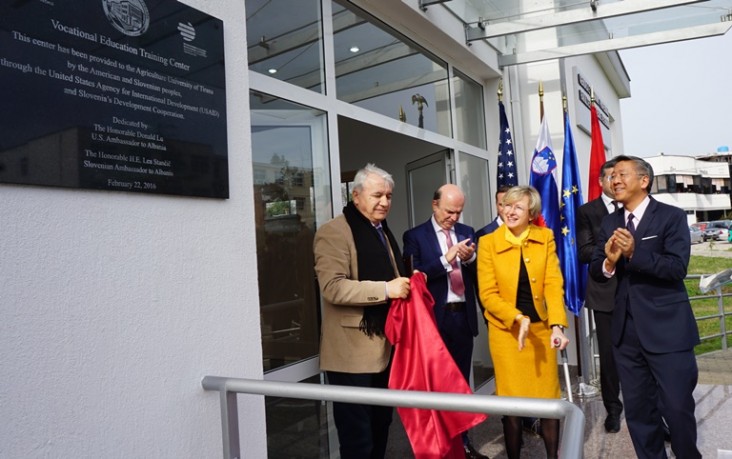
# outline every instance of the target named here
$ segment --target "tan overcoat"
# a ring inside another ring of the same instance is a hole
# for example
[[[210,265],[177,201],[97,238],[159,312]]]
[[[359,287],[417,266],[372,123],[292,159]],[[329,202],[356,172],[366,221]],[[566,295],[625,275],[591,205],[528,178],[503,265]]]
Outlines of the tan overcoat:
[[[315,235],[314,244],[315,266],[322,298],[323,310],[320,349],[320,368],[324,371],[333,371],[349,373],[374,373],[383,371],[388,366],[391,350],[391,344],[383,337],[369,337],[358,328],[362,318],[364,307],[377,306],[387,301],[386,292],[386,283],[382,281],[358,281],[358,268],[356,248],[351,230],[344,216],[340,215],[319,228]]]

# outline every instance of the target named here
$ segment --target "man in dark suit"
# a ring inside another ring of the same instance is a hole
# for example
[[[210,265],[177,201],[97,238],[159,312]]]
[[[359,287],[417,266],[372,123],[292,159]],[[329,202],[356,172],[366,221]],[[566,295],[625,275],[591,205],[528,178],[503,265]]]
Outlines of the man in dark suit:
[[[611,338],[611,324],[615,290],[617,285],[617,278],[613,277],[604,282],[597,282],[591,276],[587,283],[585,306],[593,311],[600,363],[600,381],[602,398],[607,414],[604,424],[605,430],[610,433],[617,433],[620,429],[620,417],[623,407],[620,397],[620,385],[614,359]],[[605,163],[601,168],[598,179],[602,189],[601,196],[579,207],[577,215],[577,242],[580,262],[589,264],[592,260],[593,253],[597,245],[598,235],[603,218],[619,208],[615,200],[610,180],[615,162],[614,159]]]
[[[617,283],[611,330],[614,353],[624,401],[627,423],[637,456],[641,458],[666,458],[662,415],[669,426],[672,452],[679,458],[692,459],[701,457],[696,445],[697,431],[693,393],[699,375],[693,348],[701,341],[684,282],[690,255],[690,240],[685,211],[657,201],[648,195],[653,181],[652,167],[639,157],[618,156],[610,179],[616,199],[624,208],[604,218],[590,268],[591,277],[600,282],[616,276]]]
[[[502,215],[503,204],[502,201],[505,194],[511,187],[507,185],[500,185],[495,193],[496,209],[496,217],[488,224],[484,227],[477,231],[475,235],[476,239],[476,244],[482,235],[490,234],[503,224]]]
[[[475,234],[473,228],[458,222],[464,206],[465,198],[459,187],[450,183],[440,187],[434,194],[432,203],[433,215],[429,220],[404,233],[403,237],[405,258],[412,259],[412,268],[423,272],[427,275],[427,286],[435,301],[434,310],[438,330],[449,352],[468,383],[472,364],[473,339],[477,334],[477,314],[475,289],[476,271]],[[463,439],[465,448],[466,458],[486,458],[472,447],[465,433]]]

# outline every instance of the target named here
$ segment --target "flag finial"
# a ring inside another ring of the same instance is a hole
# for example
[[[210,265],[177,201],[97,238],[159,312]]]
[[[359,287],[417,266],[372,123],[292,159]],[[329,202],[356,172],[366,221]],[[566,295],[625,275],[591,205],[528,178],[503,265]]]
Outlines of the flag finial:
[[[591,87],[591,104],[594,104],[595,100],[594,91],[594,87]]]
[[[539,90],[540,110],[540,119],[542,119],[543,121],[544,115],[544,109],[543,98],[544,94],[543,81],[539,80],[539,87],[538,92]]]
[[[502,101],[503,89],[503,82],[502,77],[499,81],[499,83],[497,93],[498,100],[499,102]]]
[[[562,97],[563,104],[563,108],[564,112],[566,112],[568,108],[568,104],[567,97],[568,96],[564,95]]]

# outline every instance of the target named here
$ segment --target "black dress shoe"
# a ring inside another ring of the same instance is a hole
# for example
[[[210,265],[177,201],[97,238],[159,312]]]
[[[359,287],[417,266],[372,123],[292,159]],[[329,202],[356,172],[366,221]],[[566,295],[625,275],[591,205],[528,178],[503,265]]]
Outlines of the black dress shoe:
[[[605,420],[604,425],[606,432],[611,433],[615,433],[619,432],[620,428],[620,416],[616,414],[608,414]]]
[[[464,445],[465,455],[466,459],[489,459],[489,457],[480,453],[476,450],[474,448],[471,444],[466,444],[468,445]]]

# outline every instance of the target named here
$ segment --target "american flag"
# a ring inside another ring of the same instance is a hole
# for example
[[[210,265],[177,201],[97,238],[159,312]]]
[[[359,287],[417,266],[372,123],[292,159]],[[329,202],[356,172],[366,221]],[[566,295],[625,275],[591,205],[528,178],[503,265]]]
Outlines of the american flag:
[[[501,100],[499,102],[499,114],[500,130],[498,154],[497,181],[497,188],[503,185],[510,186],[514,186],[518,185],[517,169],[516,164],[516,158],[513,149],[511,133],[508,123],[504,105]]]

